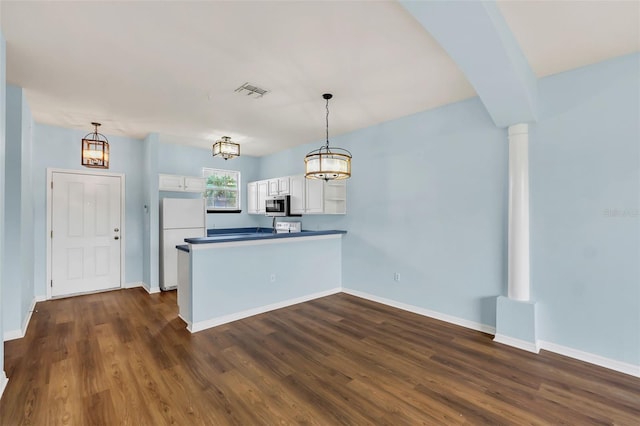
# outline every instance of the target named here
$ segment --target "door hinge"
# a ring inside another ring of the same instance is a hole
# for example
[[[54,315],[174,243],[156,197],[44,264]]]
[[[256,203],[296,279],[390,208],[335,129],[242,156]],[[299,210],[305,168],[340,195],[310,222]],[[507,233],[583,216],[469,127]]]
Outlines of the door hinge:
[[[53,189],[53,181],[51,181],[51,189]]]
[[[50,286],[53,287],[53,282],[52,279],[50,282]]]
[[[50,236],[51,240],[53,237],[53,231],[51,231]]]

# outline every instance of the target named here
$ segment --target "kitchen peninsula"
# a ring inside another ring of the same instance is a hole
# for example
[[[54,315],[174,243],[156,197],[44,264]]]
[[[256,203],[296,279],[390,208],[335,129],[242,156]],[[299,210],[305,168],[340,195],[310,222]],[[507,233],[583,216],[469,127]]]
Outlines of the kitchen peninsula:
[[[342,265],[342,238],[346,231],[304,231],[296,233],[274,233],[268,228],[237,228],[209,230],[207,237],[188,238],[184,241],[188,244],[178,246],[178,301],[180,317],[186,322],[189,331],[195,332],[243,318],[338,292],[341,287]]]

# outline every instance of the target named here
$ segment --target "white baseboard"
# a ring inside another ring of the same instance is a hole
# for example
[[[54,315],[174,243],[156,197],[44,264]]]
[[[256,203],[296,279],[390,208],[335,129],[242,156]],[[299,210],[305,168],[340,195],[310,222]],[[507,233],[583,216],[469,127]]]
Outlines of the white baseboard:
[[[582,351],[545,341],[538,341],[538,346],[542,349],[572,358],[593,364],[616,371],[636,377],[640,377],[640,365],[636,365],[619,361]]]
[[[20,329],[13,329],[15,330],[11,330],[4,332],[3,336],[4,342],[8,341],[22,338],[24,335]]]
[[[122,288],[127,289],[135,288],[138,287],[142,287],[146,289],[146,288],[143,282],[134,282],[130,283],[125,283]]]
[[[522,340],[499,334],[495,334],[494,339],[492,339],[496,342],[530,352],[535,353],[539,353],[539,343],[534,343]]]
[[[282,308],[338,293],[342,291],[340,287],[292,299],[239,312],[214,318],[208,320],[196,322],[192,324],[187,323],[188,325],[187,329],[192,333],[200,331],[255,315]]]
[[[147,283],[143,282],[139,282],[140,286],[144,288],[149,294],[159,293],[161,291],[159,287],[150,287]]]
[[[0,399],[5,389],[9,379],[8,379],[4,370],[0,370]]]
[[[423,308],[403,303],[351,289],[346,288],[342,288],[342,292],[376,302],[393,307],[443,321],[485,333],[490,334],[495,334],[495,327],[475,322]]]
[[[14,340],[22,338],[26,335],[26,331],[31,318],[32,314],[35,310],[35,306],[38,301],[42,301],[45,299],[39,300],[43,296],[38,296],[33,298],[30,307],[24,320],[21,329],[15,330],[11,330],[4,333],[3,337],[4,341]]]

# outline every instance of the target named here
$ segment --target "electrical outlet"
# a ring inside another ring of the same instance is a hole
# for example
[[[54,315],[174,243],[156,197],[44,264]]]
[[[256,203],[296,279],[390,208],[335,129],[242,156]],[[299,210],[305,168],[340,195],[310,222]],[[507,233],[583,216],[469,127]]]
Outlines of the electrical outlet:
[[[401,273],[397,272],[395,273],[394,274],[394,281],[399,282],[400,280],[400,274]]]
[[[270,282],[272,282],[272,283],[276,281],[276,274],[274,273],[273,272],[270,276]]]

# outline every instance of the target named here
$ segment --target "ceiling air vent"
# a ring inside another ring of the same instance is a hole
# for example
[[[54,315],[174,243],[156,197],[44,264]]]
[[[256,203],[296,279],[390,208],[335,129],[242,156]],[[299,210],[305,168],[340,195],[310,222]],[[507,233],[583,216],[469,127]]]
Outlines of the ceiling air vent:
[[[255,98],[260,98],[266,94],[269,91],[247,83],[244,84],[237,88],[235,92],[248,95],[246,96],[252,96]]]

